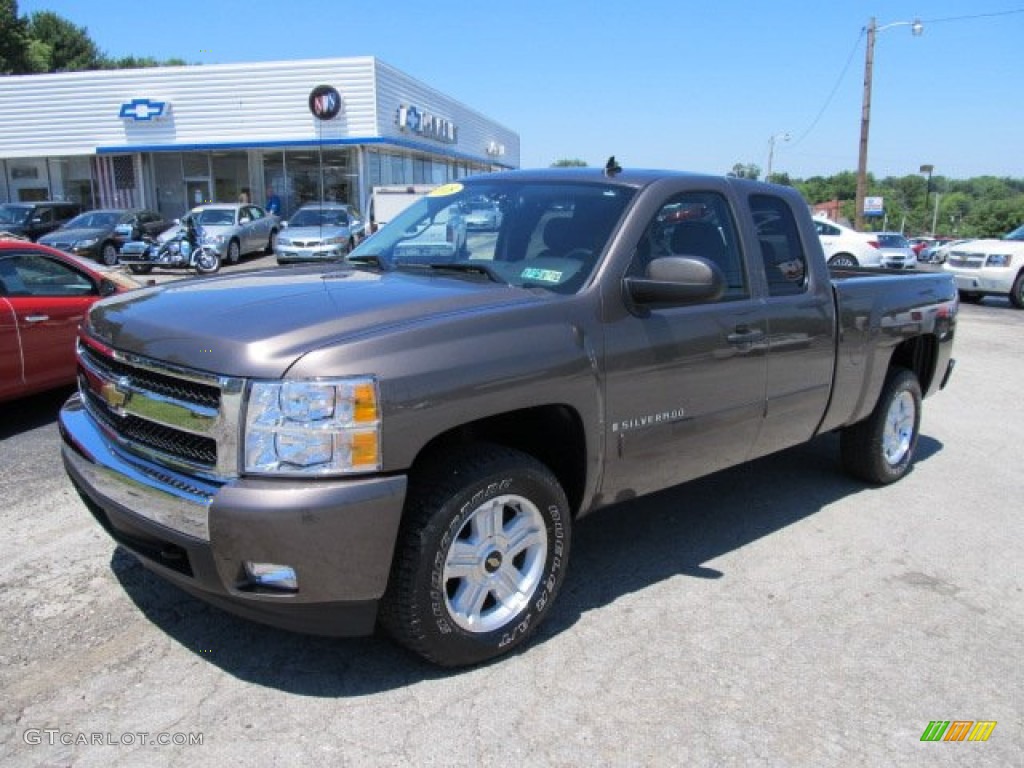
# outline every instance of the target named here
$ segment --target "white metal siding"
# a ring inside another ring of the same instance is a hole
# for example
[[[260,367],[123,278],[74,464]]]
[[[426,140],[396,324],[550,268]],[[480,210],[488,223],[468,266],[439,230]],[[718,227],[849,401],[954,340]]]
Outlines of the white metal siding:
[[[505,145],[506,155],[496,160],[506,165],[518,165],[518,136],[451,99],[371,57],[155,68],[0,77],[0,158],[73,156],[120,149],[131,151],[218,145],[256,146],[309,141],[393,137],[413,142],[427,151],[459,154],[487,160],[486,147],[490,141]],[[452,121],[460,129],[457,146],[401,134],[393,119],[400,103],[414,103]],[[333,85],[341,94],[343,103],[341,114],[331,121],[319,121],[308,111],[308,93],[319,84]],[[119,118],[120,106],[140,97],[171,104],[168,116],[146,122]]]

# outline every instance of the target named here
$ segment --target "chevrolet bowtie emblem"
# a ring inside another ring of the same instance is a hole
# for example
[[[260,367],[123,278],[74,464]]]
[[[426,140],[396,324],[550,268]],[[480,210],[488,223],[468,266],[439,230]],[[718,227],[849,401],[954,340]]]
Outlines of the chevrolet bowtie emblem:
[[[100,395],[110,408],[111,410],[120,415],[124,415],[124,408],[130,397],[130,393],[127,388],[128,381],[123,378],[116,381],[108,381],[103,384],[100,391]]]

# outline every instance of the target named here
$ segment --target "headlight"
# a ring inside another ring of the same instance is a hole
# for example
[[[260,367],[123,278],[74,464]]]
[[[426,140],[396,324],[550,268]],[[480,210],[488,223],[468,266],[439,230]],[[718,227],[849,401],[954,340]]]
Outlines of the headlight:
[[[322,241],[324,245],[337,245],[341,244],[346,241],[343,237],[339,236],[334,237],[326,238]]]
[[[225,239],[225,235],[209,235],[203,237],[203,241],[205,244],[218,245],[222,244]]]
[[[90,238],[82,240],[76,242],[74,247],[80,249],[88,248],[95,245],[98,241],[98,238]]]
[[[992,267],[1009,267],[1012,262],[1012,256],[1008,254],[993,254],[988,256],[986,265]]]
[[[281,475],[334,475],[377,471],[381,466],[381,430],[377,381],[370,376],[338,379],[275,381],[253,381],[249,394],[244,441],[245,471],[250,473]]]

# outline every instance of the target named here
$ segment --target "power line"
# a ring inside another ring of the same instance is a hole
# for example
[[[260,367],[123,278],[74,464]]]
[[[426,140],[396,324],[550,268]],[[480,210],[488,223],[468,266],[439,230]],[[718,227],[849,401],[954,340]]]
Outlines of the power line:
[[[813,130],[830,104],[845,77],[856,52],[859,48],[860,40],[865,34],[865,30],[862,28],[843,68],[832,89],[829,93],[824,103],[811,123],[798,137],[790,146],[794,148],[800,144]]]
[[[936,19],[926,19],[922,20],[922,24],[935,24],[953,21],[970,20],[974,19],[996,17],[1024,13],[1024,8],[1003,11],[951,17],[947,17]]]

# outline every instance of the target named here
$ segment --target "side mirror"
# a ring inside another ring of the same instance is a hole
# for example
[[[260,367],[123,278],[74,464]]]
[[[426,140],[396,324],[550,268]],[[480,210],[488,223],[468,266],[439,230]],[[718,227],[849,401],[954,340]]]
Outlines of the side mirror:
[[[716,264],[705,258],[694,256],[668,256],[651,260],[645,277],[628,277],[624,282],[627,295],[637,305],[672,305],[714,301],[722,296],[726,287],[725,275]]]
[[[108,278],[102,278],[99,287],[99,295],[102,297],[108,297],[118,292],[118,285]]]
[[[283,229],[288,227],[288,220],[281,220],[280,225]]]

